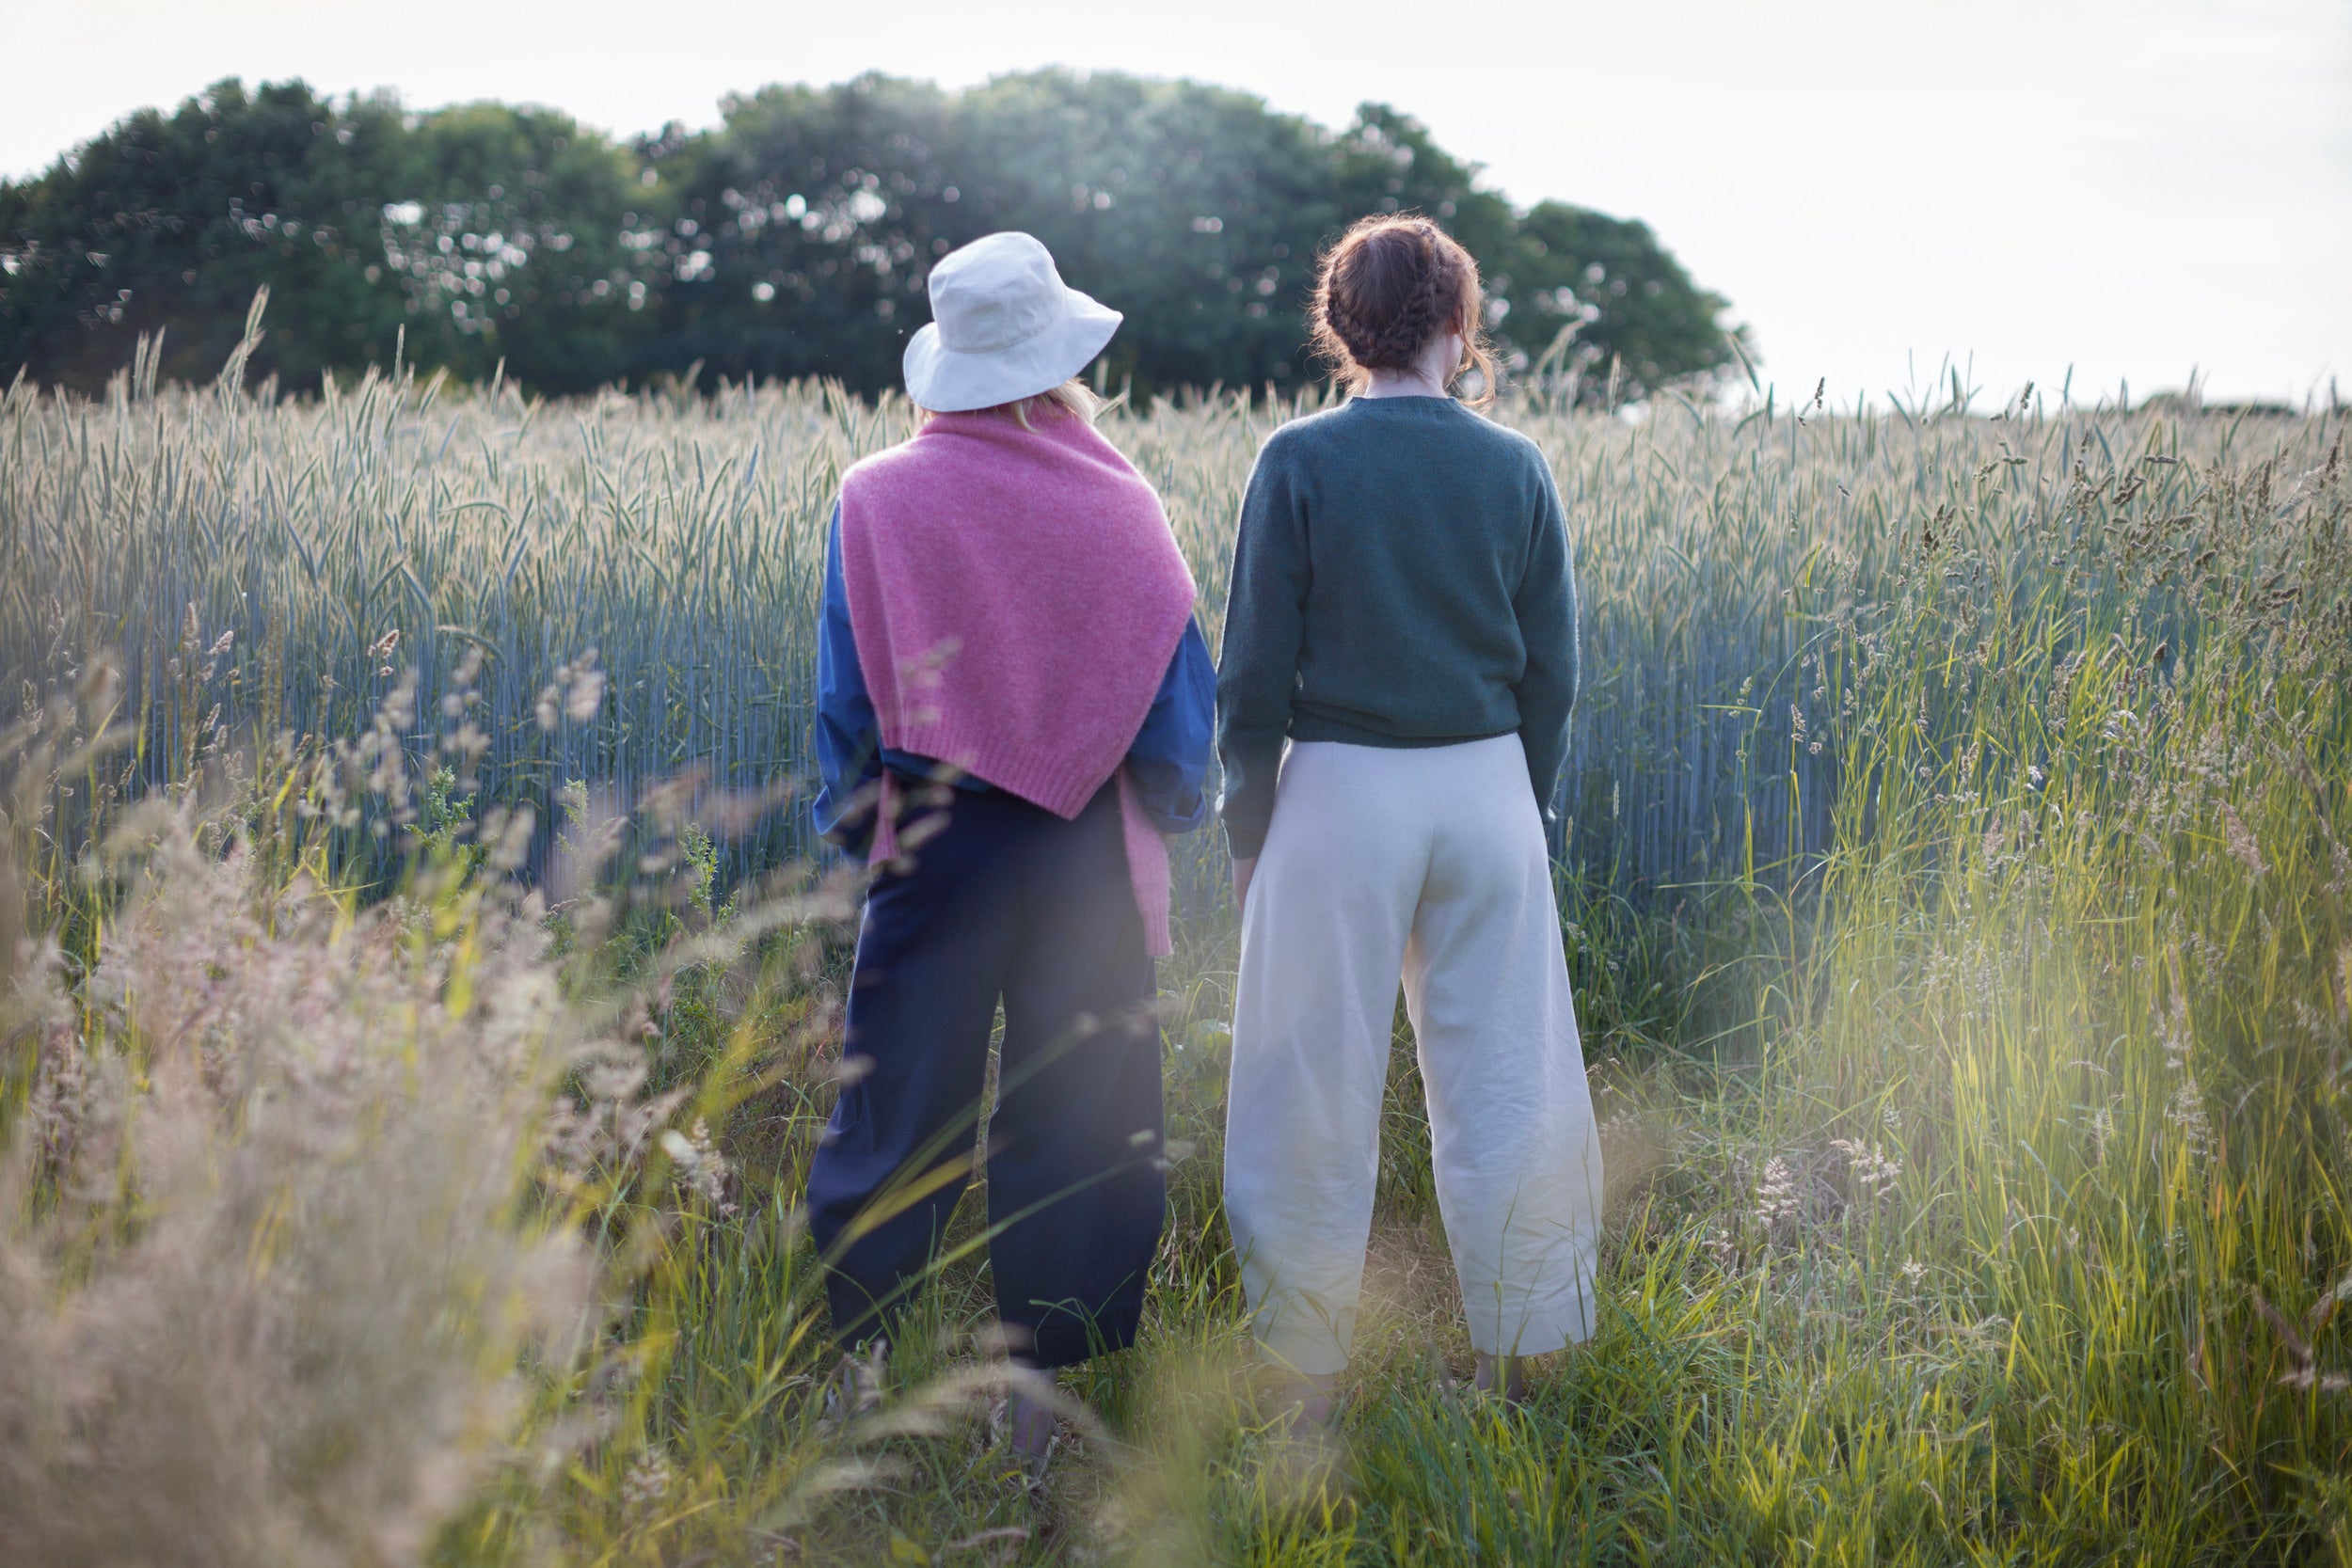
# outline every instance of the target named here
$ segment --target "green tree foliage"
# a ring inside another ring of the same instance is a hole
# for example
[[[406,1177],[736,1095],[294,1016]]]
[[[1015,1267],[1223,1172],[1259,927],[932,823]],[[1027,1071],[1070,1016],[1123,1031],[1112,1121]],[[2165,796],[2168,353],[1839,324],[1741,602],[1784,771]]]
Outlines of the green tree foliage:
[[[397,169],[373,188],[398,196],[376,205],[384,284],[398,290],[398,315],[421,363],[447,364],[471,378],[486,376],[497,359],[524,383],[550,390],[582,390],[629,372],[652,335],[651,305],[671,272],[662,242],[671,227],[667,196],[641,182],[637,158],[552,111],[481,103],[405,119]]]
[[[1602,394],[1612,366],[1620,366],[1622,382],[1638,392],[1673,384],[1699,368],[1721,369],[1726,357],[1725,332],[1718,324],[1728,306],[1724,297],[1698,288],[1641,221],[1616,218],[1555,201],[1545,201],[1518,219],[1511,250],[1512,336],[1549,372],[1577,376],[1587,398]],[[1744,328],[1730,331],[1746,350]]]
[[[928,316],[925,277],[936,257],[990,230],[1023,229],[1052,248],[1066,278],[1127,313],[1105,370],[1145,387],[1261,383],[1301,374],[1298,310],[1317,240],[1338,222],[1328,160],[1316,129],[1242,94],[1187,84],[1049,73],[1006,77],[959,96],[871,75],[831,89],[774,88],[730,103],[722,130],[679,150],[682,226],[696,225],[708,257],[669,297],[677,351],[736,374],[833,374],[867,390],[895,383],[902,342]]]
[[[261,282],[277,284],[282,323],[297,326],[272,349],[327,358],[351,346],[343,333],[358,329],[366,302],[333,275],[342,247],[336,227],[323,227],[316,154],[328,129],[321,103],[301,85],[265,86],[252,96],[230,81],[185,103],[174,116],[141,110],[29,182],[0,188],[0,263],[7,271],[0,301],[0,355],[24,362],[36,377],[89,388],[125,362],[136,333],[170,327],[164,370],[178,376],[216,371],[242,334],[244,310]]]
[[[773,87],[726,102],[723,129],[706,138],[671,135],[640,147],[651,168],[676,186],[680,212],[668,237],[672,284],[661,303],[662,342],[675,368],[700,359],[721,374],[764,376],[833,375],[867,391],[885,384],[907,332],[928,316],[923,283],[930,261],[957,243],[942,226],[961,194],[940,166],[949,100],[929,86],[869,75],[846,87]]]
[[[1338,134],[1239,92],[1192,83],[1047,71],[1009,75],[961,93],[872,74],[832,87],[773,87],[728,101],[721,127],[700,135],[674,128],[622,149],[551,111],[482,103],[415,115],[384,96],[328,102],[301,85],[217,85],[168,115],[142,111],[33,180],[0,190],[0,372],[23,363],[36,378],[92,389],[127,360],[136,334],[167,328],[165,373],[195,379],[215,373],[238,339],[254,289],[271,287],[271,331],[252,367],[296,382],[393,356],[480,379],[502,360],[509,374],[549,393],[700,366],[734,378],[827,375],[866,392],[895,385],[904,340],[928,318],[927,270],[940,255],[992,230],[1025,229],[1052,247],[1068,277],[1128,315],[1100,373],[1146,392],[1187,386],[1294,386],[1306,376],[1303,311],[1318,250],[1363,213],[1418,210],[1440,220],[1483,260],[1493,293],[1490,323],[1514,366],[1599,396],[1598,368],[1621,361],[1624,395],[1720,374],[1732,358],[1720,297],[1698,289],[1644,226],[1549,201],[1522,215],[1406,114],[1372,103]]]
[[[187,101],[173,115],[141,111],[30,182],[0,188],[0,368],[22,363],[39,379],[92,390],[128,359],[137,334],[164,331],[164,373],[191,380],[215,374],[237,341],[255,289],[271,288],[270,332],[250,365],[295,383],[393,356],[404,337],[412,361],[485,378],[502,357],[516,375],[552,388],[590,387],[623,371],[645,325],[632,317],[663,268],[638,266],[630,245],[642,231],[635,160],[557,113],[479,103],[418,117],[382,97],[330,103],[296,82],[246,91],[230,80]]]

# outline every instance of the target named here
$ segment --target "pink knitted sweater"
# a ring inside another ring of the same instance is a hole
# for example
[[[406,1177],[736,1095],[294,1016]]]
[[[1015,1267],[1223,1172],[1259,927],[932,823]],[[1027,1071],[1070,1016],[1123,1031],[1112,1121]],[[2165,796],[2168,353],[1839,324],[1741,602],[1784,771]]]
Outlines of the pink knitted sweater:
[[[841,502],[842,567],[852,629],[885,746],[944,761],[1071,820],[1107,782],[1118,776],[1130,871],[1151,953],[1169,952],[1169,872],[1167,841],[1144,815],[1121,764],[1143,723],[1195,604],[1196,589],[1153,489],[1086,420],[1041,411],[1032,431],[999,414],[938,415],[910,440],[858,463],[843,478]],[[887,800],[872,853],[878,862],[898,852]]]

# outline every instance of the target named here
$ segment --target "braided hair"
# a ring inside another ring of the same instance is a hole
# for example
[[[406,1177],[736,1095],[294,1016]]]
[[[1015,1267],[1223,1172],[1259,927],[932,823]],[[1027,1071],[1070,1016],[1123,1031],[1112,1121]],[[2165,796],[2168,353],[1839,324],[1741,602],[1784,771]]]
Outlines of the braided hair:
[[[1448,382],[1475,367],[1483,383],[1479,403],[1491,402],[1499,386],[1498,365],[1483,332],[1484,298],[1475,261],[1467,250],[1430,219],[1411,214],[1368,216],[1356,224],[1323,256],[1311,309],[1312,345],[1352,390],[1362,390],[1375,371],[1410,371],[1435,335],[1457,330],[1464,340],[1464,358],[1448,375]]]

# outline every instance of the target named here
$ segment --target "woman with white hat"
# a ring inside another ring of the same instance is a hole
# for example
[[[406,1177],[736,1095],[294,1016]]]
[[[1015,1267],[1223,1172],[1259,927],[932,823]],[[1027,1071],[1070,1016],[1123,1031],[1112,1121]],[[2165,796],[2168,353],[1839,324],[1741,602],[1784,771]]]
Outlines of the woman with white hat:
[[[1008,1350],[1025,1366],[1052,1369],[1131,1343],[1163,1220],[1161,1076],[1153,957],[1168,951],[1168,834],[1202,824],[1215,673],[1194,617],[1195,587],[1154,491],[1092,426],[1098,405],[1075,377],[1102,353],[1122,318],[1063,282],[1041,243],[1011,232],[992,234],[943,258],[928,280],[933,316],[904,355],[907,391],[927,417],[918,434],[845,474],[830,542],[818,656],[819,830],[874,864],[846,1017],[844,1090],[810,1171],[808,1206],[842,1342],[881,1339],[933,1263],[971,1167],[993,1018],[1004,1009],[999,1084],[985,1154],[993,1274]],[[1034,1379],[1016,1383],[1009,1425],[1016,1449],[1041,1456],[1053,1431],[1050,1402]]]

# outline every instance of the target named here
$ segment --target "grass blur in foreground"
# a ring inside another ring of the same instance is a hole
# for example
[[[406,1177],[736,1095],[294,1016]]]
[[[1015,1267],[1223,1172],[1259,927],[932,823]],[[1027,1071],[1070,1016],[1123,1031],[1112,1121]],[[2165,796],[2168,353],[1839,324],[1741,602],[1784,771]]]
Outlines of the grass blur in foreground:
[[[987,1436],[982,1272],[959,1257],[887,1366],[838,1362],[794,1201],[826,1111],[850,882],[791,875],[734,802],[797,765],[821,512],[839,467],[906,422],[807,388],[564,406],[381,383],[327,404],[154,392],[129,383],[108,406],[9,397],[0,648],[32,689],[8,751],[8,1171],[0,1277],[0,1516],[46,1560],[1498,1562],[2309,1560],[2352,1556],[2352,1358],[2337,1308],[2351,1295],[2352,550],[2340,416],[2241,422],[2183,408],[1747,417],[1663,405],[1642,426],[1524,404],[1502,411],[1552,452],[1571,511],[1589,639],[1561,895],[1613,1177],[1600,1332],[1511,1414],[1470,1402],[1407,1049],[1396,1058],[1368,1326],[1332,1442],[1287,1439],[1259,1418],[1216,1188],[1232,942],[1217,909],[1199,903],[1165,966],[1173,1207],[1140,1348],[1066,1378],[1087,1403],[1041,1510]],[[1271,412],[1227,402],[1116,416],[1110,433],[1163,488],[1213,608],[1240,483]],[[391,865],[393,897],[355,898],[352,869]],[[79,650],[124,646],[122,686]]]

